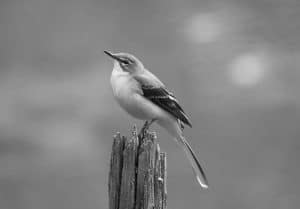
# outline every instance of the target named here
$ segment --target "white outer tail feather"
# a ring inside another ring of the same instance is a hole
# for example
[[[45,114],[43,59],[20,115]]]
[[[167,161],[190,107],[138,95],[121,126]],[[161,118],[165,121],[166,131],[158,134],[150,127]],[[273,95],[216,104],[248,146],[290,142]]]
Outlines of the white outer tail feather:
[[[185,153],[191,164],[195,175],[198,182],[202,188],[207,189],[208,187],[207,179],[202,167],[201,166],[196,156],[191,147],[188,143],[186,139],[182,136],[178,138],[176,138],[176,141],[178,141],[180,146],[184,149]]]

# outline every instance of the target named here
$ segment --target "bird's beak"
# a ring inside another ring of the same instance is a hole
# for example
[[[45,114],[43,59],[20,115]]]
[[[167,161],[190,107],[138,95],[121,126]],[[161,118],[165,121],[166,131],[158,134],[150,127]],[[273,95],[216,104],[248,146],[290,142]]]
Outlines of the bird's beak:
[[[116,55],[108,51],[105,51],[103,52],[112,58],[120,62],[124,61],[121,59]]]

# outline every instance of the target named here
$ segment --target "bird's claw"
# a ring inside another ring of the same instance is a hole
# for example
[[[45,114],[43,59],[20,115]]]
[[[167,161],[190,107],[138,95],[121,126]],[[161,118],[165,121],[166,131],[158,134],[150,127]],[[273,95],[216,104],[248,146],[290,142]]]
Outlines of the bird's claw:
[[[150,132],[150,135],[152,139],[157,139],[157,135],[156,132]]]
[[[147,132],[149,128],[149,121],[146,121],[141,129],[141,130],[138,136],[141,138],[139,139],[143,139],[147,133]]]
[[[152,119],[149,123],[149,121],[146,121],[141,130],[138,136],[140,137],[140,140],[142,140],[148,132],[148,130],[152,124],[156,121],[156,119]]]

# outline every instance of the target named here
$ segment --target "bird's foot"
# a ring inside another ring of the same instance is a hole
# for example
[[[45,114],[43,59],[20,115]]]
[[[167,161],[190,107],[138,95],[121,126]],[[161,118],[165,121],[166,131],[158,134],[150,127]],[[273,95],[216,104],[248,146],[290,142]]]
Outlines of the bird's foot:
[[[140,139],[143,139],[147,133],[149,128],[150,128],[151,125],[155,120],[156,119],[152,119],[149,123],[149,121],[145,121],[145,122],[142,128],[141,129],[141,130],[138,136],[139,136]]]
[[[145,121],[145,122],[142,128],[141,129],[139,134],[138,135],[140,139],[143,139],[145,136],[149,127],[148,123],[149,125],[149,121]]]

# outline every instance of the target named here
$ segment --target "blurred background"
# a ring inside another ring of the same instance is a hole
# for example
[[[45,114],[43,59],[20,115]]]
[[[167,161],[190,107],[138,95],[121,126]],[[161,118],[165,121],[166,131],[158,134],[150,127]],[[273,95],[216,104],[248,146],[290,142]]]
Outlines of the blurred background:
[[[112,136],[118,131],[128,136],[134,123],[141,127],[142,123],[129,117],[113,99],[109,81],[113,61],[104,54],[102,50],[122,51],[132,53],[142,60],[145,66],[161,78],[171,91],[176,92],[177,98],[191,118],[194,129],[186,128],[185,133],[204,165],[211,188],[204,192],[198,186],[185,156],[166,132],[155,125],[151,128],[157,131],[162,150],[168,152],[168,207],[172,209],[192,208],[215,209],[297,209],[300,204],[299,178],[300,172],[299,160],[300,156],[300,94],[300,2],[296,0],[141,0],[113,0],[109,1],[93,0],[2,0],[0,4],[0,209],[108,209],[107,184]]]

